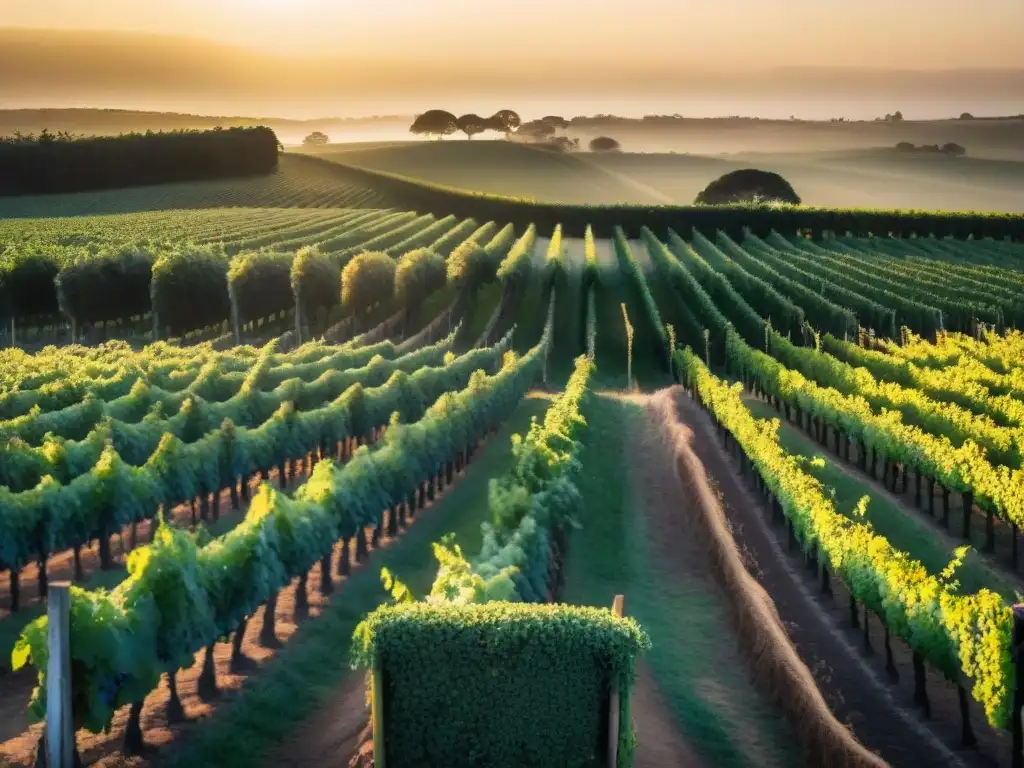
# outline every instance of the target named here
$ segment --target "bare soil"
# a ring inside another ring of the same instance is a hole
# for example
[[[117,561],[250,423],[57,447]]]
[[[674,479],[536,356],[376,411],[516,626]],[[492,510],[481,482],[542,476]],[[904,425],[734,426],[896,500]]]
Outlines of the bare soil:
[[[634,768],[710,768],[683,737],[675,719],[659,691],[655,680],[645,665],[641,663],[638,667],[631,705],[637,737]]]

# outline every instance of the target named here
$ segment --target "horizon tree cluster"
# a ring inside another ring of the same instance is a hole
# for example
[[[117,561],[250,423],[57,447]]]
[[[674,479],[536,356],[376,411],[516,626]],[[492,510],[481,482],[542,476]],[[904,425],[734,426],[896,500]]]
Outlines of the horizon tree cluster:
[[[471,112],[458,117],[447,110],[432,109],[416,117],[410,128],[410,132],[417,135],[436,136],[439,140],[446,136],[461,131],[470,139],[474,136],[489,130],[503,133],[507,136],[522,125],[521,117],[512,110],[501,110],[486,118]]]

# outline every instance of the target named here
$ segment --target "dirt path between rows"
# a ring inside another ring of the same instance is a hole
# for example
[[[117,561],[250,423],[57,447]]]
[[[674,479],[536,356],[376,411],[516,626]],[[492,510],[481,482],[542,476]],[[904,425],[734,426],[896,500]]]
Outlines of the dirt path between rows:
[[[651,550],[677,579],[691,580],[696,576],[713,590],[714,584],[692,566],[702,557],[692,545],[693,539],[685,535],[685,518],[676,513],[682,508],[682,490],[670,456],[659,443],[649,412],[644,412],[646,423],[630,425],[626,438],[631,504],[635,512],[645,515]],[[637,735],[636,768],[656,768],[674,766],[699,768],[707,764],[698,757],[696,749],[685,741],[675,717],[668,707],[646,665],[640,663],[631,708]],[[639,403],[647,403],[647,398],[635,394],[631,399]]]
[[[697,754],[691,745],[685,741],[671,712],[657,687],[657,683],[645,665],[638,665],[636,682],[631,703],[637,739],[634,768],[710,768]]]
[[[337,689],[323,704],[309,721],[297,730],[266,764],[281,768],[322,768],[347,766],[360,744],[362,731],[367,726],[369,713],[366,703],[366,686],[364,673],[353,673],[348,675]]]
[[[901,682],[897,685],[884,681],[884,665],[875,651],[870,665],[857,639],[860,633],[848,630],[841,618],[846,615],[848,595],[837,578],[832,580],[834,598],[818,598],[814,581],[784,551],[785,536],[766,522],[768,512],[761,497],[752,493],[741,480],[730,458],[722,448],[709,416],[678,386],[669,391],[679,425],[716,488],[749,570],[769,593],[793,643],[836,717],[850,728],[859,741],[894,766],[989,766],[998,764],[991,755],[956,748],[959,734],[958,719],[947,722],[948,713],[939,695],[941,682],[931,673],[928,680],[934,718],[943,724],[933,731],[919,712],[910,709],[913,676],[908,656],[894,639],[892,644]],[[881,636],[877,622],[872,624],[875,645],[881,649]],[[975,720],[975,728],[979,731],[986,726]]]
[[[282,768],[323,768],[345,765],[360,745],[362,733],[368,721],[365,681],[363,673],[350,674],[311,719],[300,727],[266,764]],[[680,733],[675,719],[659,691],[650,671],[641,663],[631,705],[638,741],[635,757],[635,768],[708,768]]]

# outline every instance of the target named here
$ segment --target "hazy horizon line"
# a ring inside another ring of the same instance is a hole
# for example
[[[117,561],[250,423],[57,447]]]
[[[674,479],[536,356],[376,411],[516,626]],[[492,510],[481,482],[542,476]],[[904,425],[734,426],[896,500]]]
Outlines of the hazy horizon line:
[[[371,113],[340,115],[321,114],[311,117],[289,117],[278,114],[233,114],[185,110],[90,106],[33,106],[29,107],[0,107],[0,114],[56,112],[103,113],[114,113],[128,115],[147,115],[218,120],[272,121],[302,124],[340,122],[395,122],[413,119],[423,111],[413,111],[398,113]],[[676,112],[651,112],[641,115],[611,111],[567,116],[568,120],[611,118],[641,122],[647,117],[671,118],[678,113],[680,120],[704,121],[725,120],[776,122],[832,123],[833,119],[806,117],[777,117],[749,114],[688,115]],[[1012,113],[996,114],[972,114],[973,120],[990,121],[1024,119],[1024,112]],[[904,123],[957,122],[960,116],[952,114],[946,117],[918,118],[904,116]],[[843,123],[881,123],[879,118],[842,118]],[[555,111],[538,110],[535,115],[529,112],[522,114],[523,120],[538,119],[545,114],[555,114]],[[444,109],[443,99],[439,99],[439,109]]]

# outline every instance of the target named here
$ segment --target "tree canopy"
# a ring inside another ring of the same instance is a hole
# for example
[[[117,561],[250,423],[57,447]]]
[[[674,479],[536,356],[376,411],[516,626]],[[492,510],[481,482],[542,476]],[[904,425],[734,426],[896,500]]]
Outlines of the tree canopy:
[[[570,126],[570,121],[560,116],[546,116],[541,118],[541,122],[545,123],[553,127],[551,128],[565,130]]]
[[[328,136],[324,133],[319,131],[314,131],[305,137],[303,141],[303,145],[308,146],[320,146],[328,144],[330,140]]]
[[[781,202],[800,205],[801,200],[788,182],[777,173],[755,169],[741,169],[724,175],[707,186],[696,198],[695,204],[723,204],[747,202]]]
[[[537,139],[544,139],[554,135],[555,131],[555,127],[542,120],[534,120],[522,124],[517,133],[520,135],[531,137]]]
[[[467,139],[471,139],[473,135],[481,133],[490,127],[488,120],[474,113],[468,113],[457,118],[457,126],[459,130],[466,134]]]
[[[522,123],[520,116],[514,110],[504,109],[493,114],[488,120],[494,130],[500,131],[507,134],[519,128]]]
[[[452,113],[442,110],[435,109],[426,112],[418,116],[410,127],[410,132],[414,134],[442,137],[456,132],[459,128],[457,118]]]

